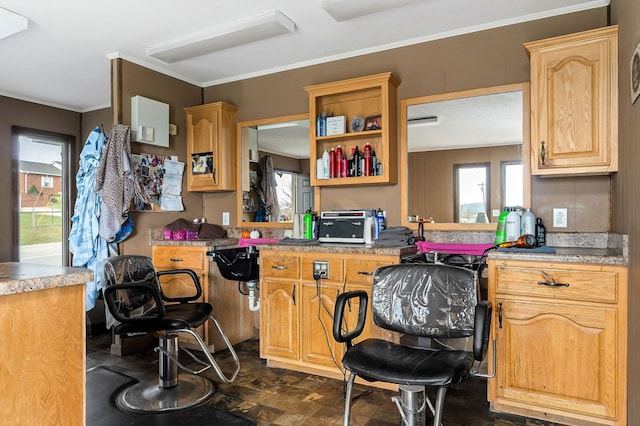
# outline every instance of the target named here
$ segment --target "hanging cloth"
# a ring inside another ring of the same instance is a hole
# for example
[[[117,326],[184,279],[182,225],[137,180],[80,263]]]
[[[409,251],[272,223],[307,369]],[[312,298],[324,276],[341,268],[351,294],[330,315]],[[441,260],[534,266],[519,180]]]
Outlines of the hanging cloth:
[[[101,197],[102,201],[99,224],[99,235],[109,241],[114,241],[123,224],[129,220],[129,209],[135,195],[143,202],[151,205],[152,201],[147,192],[143,189],[134,172],[130,147],[130,126],[119,124],[112,129],[96,172],[96,188]]]
[[[86,310],[88,311],[94,308],[96,299],[103,286],[103,271],[104,261],[109,255],[109,249],[106,239],[99,237],[99,221],[101,200],[96,191],[96,170],[100,161],[106,140],[106,136],[100,127],[96,127],[90,133],[80,154],[79,167],[76,177],[77,196],[71,221],[71,228],[69,238],[69,250],[73,255],[72,266],[90,269],[94,271],[94,281],[86,283]]]
[[[276,186],[277,186],[273,164],[272,157],[267,154],[258,161],[258,180],[257,191],[260,203],[259,210],[261,210],[257,216],[265,216],[259,221],[278,221],[279,207]]]

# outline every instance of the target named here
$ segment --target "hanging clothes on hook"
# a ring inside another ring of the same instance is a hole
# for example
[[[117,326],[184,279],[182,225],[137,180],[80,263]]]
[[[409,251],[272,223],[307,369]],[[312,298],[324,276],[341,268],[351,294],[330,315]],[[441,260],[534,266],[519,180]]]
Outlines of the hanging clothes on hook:
[[[69,250],[73,255],[72,266],[90,269],[94,271],[94,281],[86,283],[86,311],[93,309],[100,290],[103,286],[103,269],[104,261],[109,255],[109,248],[106,240],[99,236],[99,221],[101,206],[101,200],[96,191],[96,171],[102,156],[103,150],[107,137],[100,127],[96,126],[89,135],[80,154],[79,167],[76,177],[77,196],[71,221],[71,228],[69,238]]]
[[[119,123],[111,131],[96,173],[96,189],[101,196],[102,202],[101,214],[99,222],[99,235],[109,241],[114,241],[124,224],[130,225],[129,210],[134,197],[150,205],[152,201],[148,194],[142,187],[135,175],[132,160],[130,146],[130,127]]]

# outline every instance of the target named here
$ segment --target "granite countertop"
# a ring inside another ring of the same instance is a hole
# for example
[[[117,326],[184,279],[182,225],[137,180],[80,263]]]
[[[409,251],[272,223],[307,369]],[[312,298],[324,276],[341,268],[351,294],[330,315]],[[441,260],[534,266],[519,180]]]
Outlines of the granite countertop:
[[[536,261],[562,263],[574,263],[615,265],[626,266],[628,263],[628,259],[624,252],[617,248],[595,248],[573,247],[555,247],[556,254],[528,252],[522,251],[518,252],[500,251],[495,251],[489,252],[488,259],[513,260]]]
[[[87,269],[44,265],[30,263],[8,262],[0,263],[0,296],[4,296],[13,294],[81,284],[91,281],[93,281],[93,271]]]
[[[202,247],[206,247],[212,249],[221,247],[226,246],[238,246],[238,238],[225,238],[206,240],[172,240],[156,239],[150,238],[149,243],[150,245],[163,246],[181,246]]]
[[[380,255],[395,255],[402,256],[414,254],[417,250],[415,245],[392,247],[378,247],[361,244],[318,243],[312,244],[297,245],[291,244],[264,244],[255,246],[261,251],[281,251],[304,252],[336,253],[355,254],[366,254],[368,253]]]

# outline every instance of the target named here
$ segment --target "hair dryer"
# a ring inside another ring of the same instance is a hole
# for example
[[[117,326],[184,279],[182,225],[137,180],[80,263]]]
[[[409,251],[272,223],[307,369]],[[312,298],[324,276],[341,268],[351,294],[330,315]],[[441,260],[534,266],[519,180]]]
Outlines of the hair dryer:
[[[537,241],[534,235],[526,234],[521,236],[515,241],[501,243],[496,246],[498,248],[510,248],[514,247],[519,248],[533,248],[537,246]]]

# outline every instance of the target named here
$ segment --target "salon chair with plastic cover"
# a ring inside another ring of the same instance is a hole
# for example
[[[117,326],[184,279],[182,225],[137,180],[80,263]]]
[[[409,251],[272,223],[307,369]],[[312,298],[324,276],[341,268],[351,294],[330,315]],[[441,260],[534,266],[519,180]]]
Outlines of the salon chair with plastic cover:
[[[368,294],[363,291],[346,292],[338,296],[335,307],[333,333],[335,340],[346,343],[346,350],[342,360],[343,367],[350,372],[345,395],[344,426],[349,425],[352,388],[356,377],[371,381],[399,384],[399,396],[393,398],[398,408],[404,425],[426,425],[426,405],[431,409],[434,425],[441,425],[445,394],[448,387],[472,375],[490,377],[478,372],[479,363],[485,359],[488,345],[491,314],[491,305],[486,301],[478,301],[478,272],[461,267],[439,264],[401,264],[380,267],[374,272],[371,305],[373,321],[378,327],[404,334],[399,343],[369,337],[355,344],[351,342],[360,335],[365,325],[368,301]],[[345,330],[345,306],[351,306],[353,298],[358,299],[358,321],[354,330]],[[450,345],[438,343],[456,338],[467,344],[469,336],[473,338],[472,349],[454,349]],[[425,387],[437,388],[435,408],[426,395]],[[412,338],[420,344],[404,344]]]
[[[110,313],[118,323],[113,330],[117,335],[134,335],[144,333],[153,333],[159,337],[159,345],[155,349],[159,354],[159,379],[157,383],[139,383],[123,390],[116,399],[117,406],[126,411],[164,411],[181,409],[202,403],[214,393],[214,386],[208,379],[198,374],[212,368],[223,383],[231,383],[238,374],[240,367],[237,355],[212,313],[212,307],[209,303],[195,302],[203,295],[197,274],[188,269],[178,269],[166,271],[156,271],[151,259],[144,256],[124,255],[106,258],[104,271],[106,284],[104,297]],[[194,329],[202,325],[209,320],[226,343],[234,363],[233,371],[227,376],[215,361],[208,347]],[[193,293],[183,297],[171,297],[163,292],[159,278],[164,275],[180,276],[182,282],[193,281]],[[187,335],[196,342],[199,350],[193,351],[179,345],[178,338]],[[198,364],[194,369],[178,359],[179,348],[188,355],[189,365]],[[190,374],[178,374],[179,367]]]

